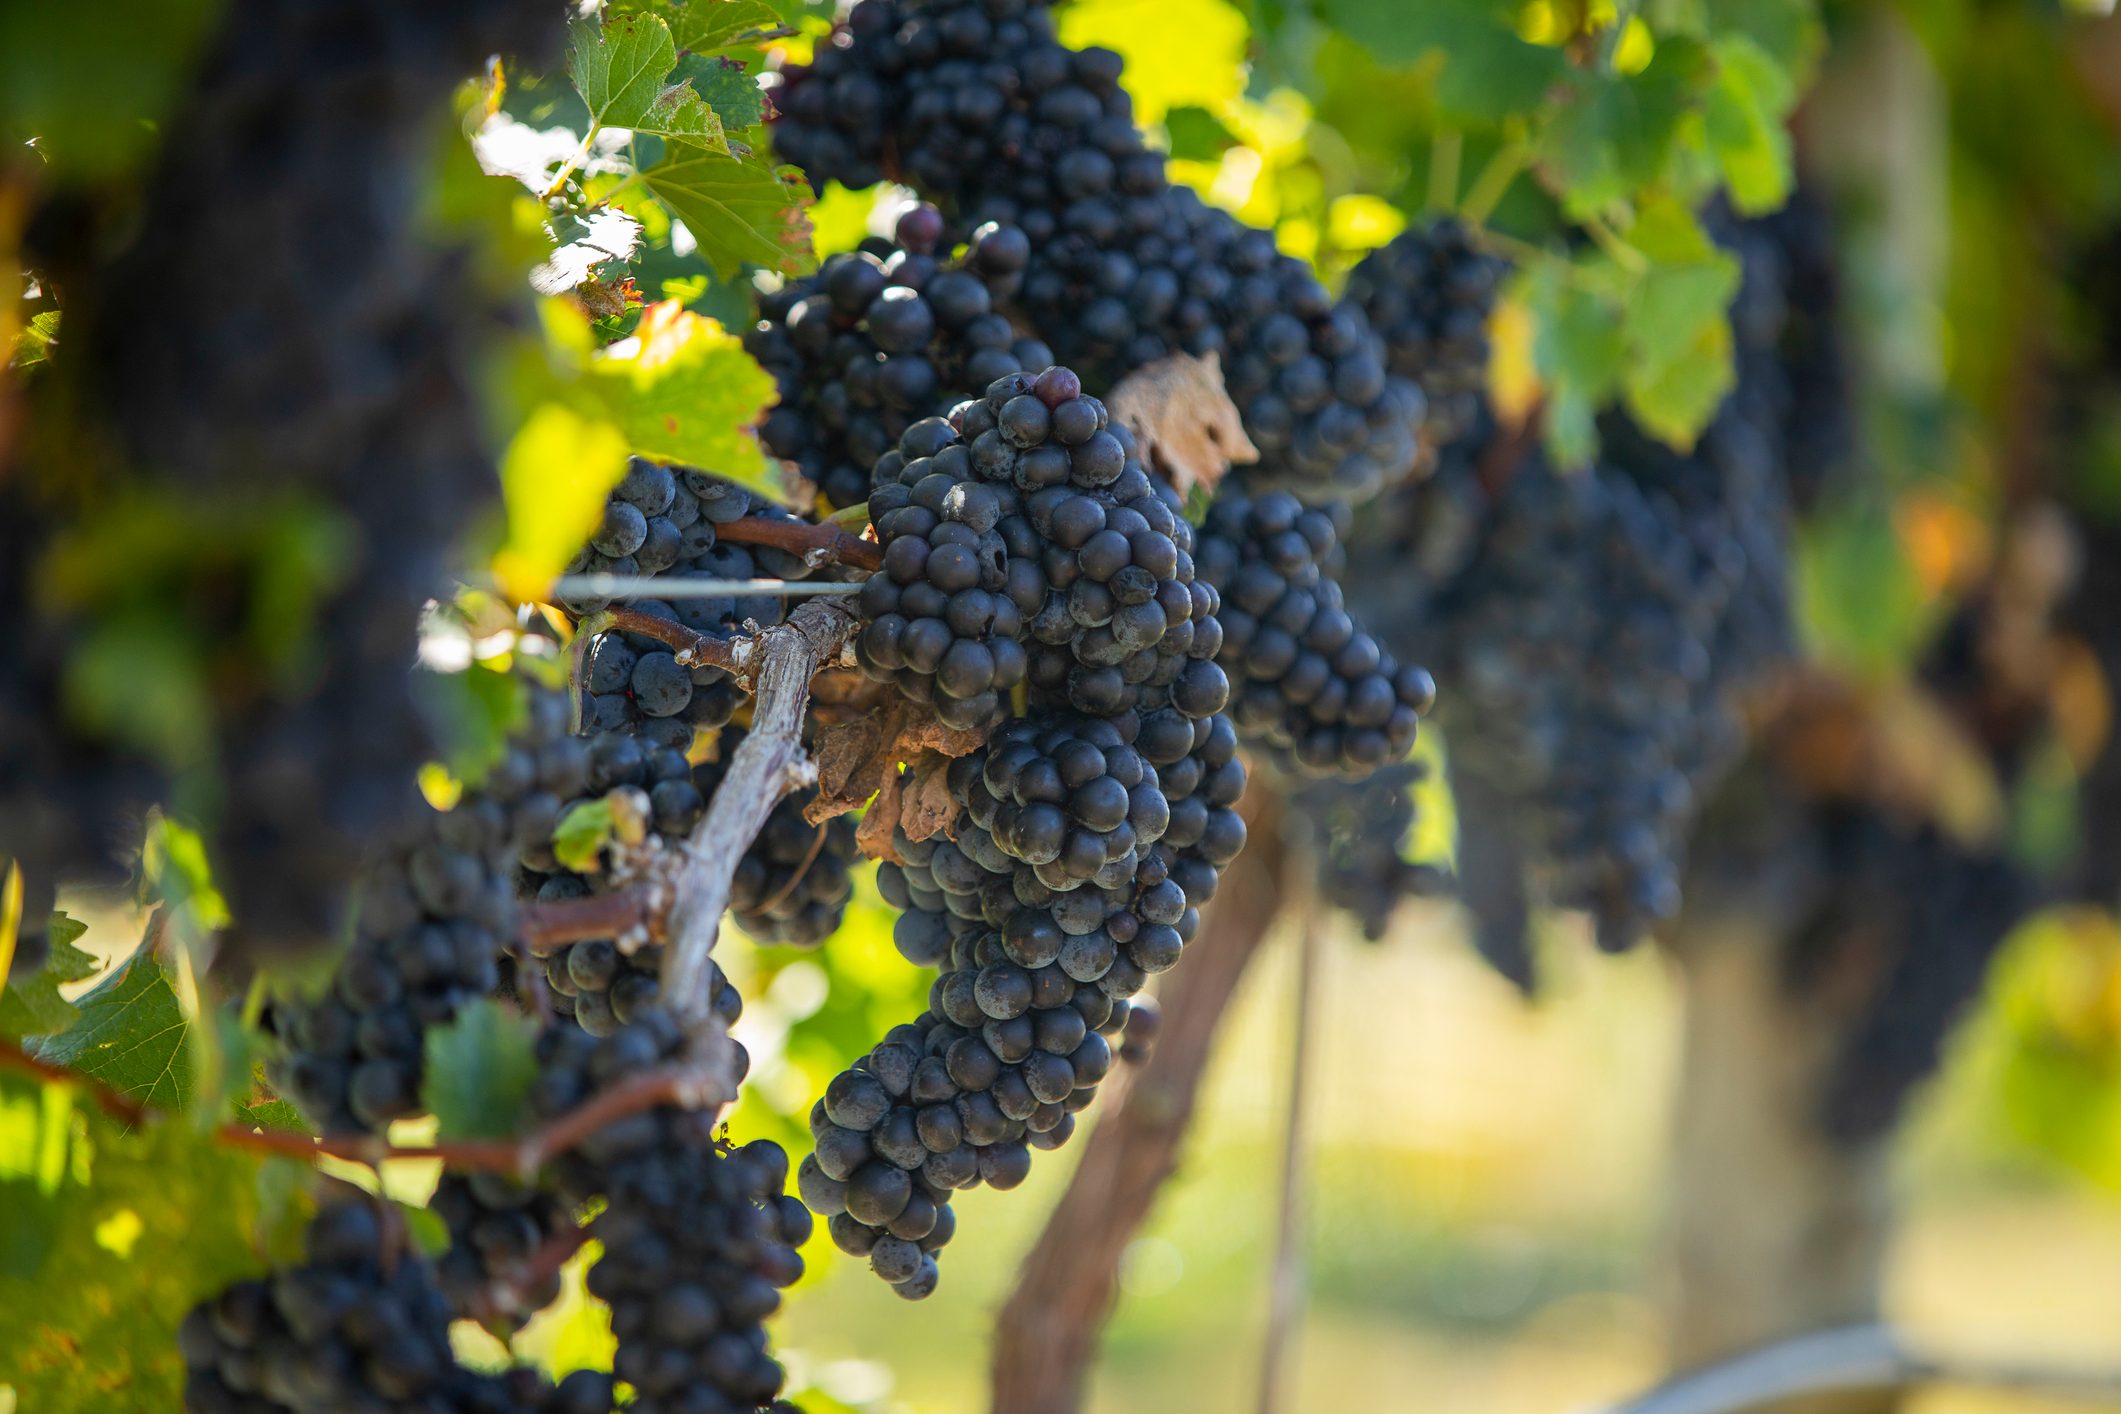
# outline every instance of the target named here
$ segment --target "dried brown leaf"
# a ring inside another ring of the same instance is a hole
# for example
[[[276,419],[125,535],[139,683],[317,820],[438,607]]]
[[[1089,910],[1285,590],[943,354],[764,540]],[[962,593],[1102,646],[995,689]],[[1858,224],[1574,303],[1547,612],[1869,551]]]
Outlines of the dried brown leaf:
[[[952,758],[930,750],[914,760],[901,780],[897,823],[909,840],[920,841],[953,832],[961,808],[949,791],[947,774]]]
[[[817,798],[804,812],[811,824],[857,809],[883,789],[901,764],[931,752],[952,760],[980,747],[985,734],[946,727],[925,710],[903,700],[894,700],[863,716],[824,726],[818,731],[812,753],[819,773]]]
[[[1104,400],[1111,414],[1134,433],[1142,462],[1164,474],[1183,498],[1197,485],[1212,492],[1231,465],[1257,462],[1260,453],[1245,434],[1239,413],[1225,389],[1217,352],[1200,356],[1176,355],[1145,366],[1121,380]]]
[[[865,857],[893,862],[901,862],[894,846],[894,830],[899,818],[903,778],[896,772],[888,774],[856,828],[856,844]]]

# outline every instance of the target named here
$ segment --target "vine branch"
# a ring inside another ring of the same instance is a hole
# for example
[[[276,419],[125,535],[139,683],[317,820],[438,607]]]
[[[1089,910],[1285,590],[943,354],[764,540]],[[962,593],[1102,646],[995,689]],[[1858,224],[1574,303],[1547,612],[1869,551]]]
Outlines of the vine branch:
[[[840,659],[857,622],[845,604],[823,599],[803,603],[781,624],[765,628],[743,643],[737,671],[750,675],[754,697],[751,727],[733,754],[708,810],[683,846],[687,859],[676,876],[665,927],[668,940],[662,968],[663,996],[688,1029],[712,1020],[709,990],[711,955],[729,899],[736,867],[777,803],[787,792],[815,779],[815,768],[802,747],[802,728],[813,674]]]
[[[1072,1414],[1081,1407],[1098,1341],[1116,1298],[1120,1262],[1176,1165],[1221,1017],[1280,906],[1280,841],[1276,822],[1264,812],[1254,822],[1242,865],[1227,872],[1182,966],[1167,975],[1159,997],[1164,1017],[1155,1052],[1139,1070],[1121,1068],[1107,1084],[1113,1088],[1066,1190],[1020,1269],[1017,1284],[996,1321],[990,1408],[1000,1414]]]

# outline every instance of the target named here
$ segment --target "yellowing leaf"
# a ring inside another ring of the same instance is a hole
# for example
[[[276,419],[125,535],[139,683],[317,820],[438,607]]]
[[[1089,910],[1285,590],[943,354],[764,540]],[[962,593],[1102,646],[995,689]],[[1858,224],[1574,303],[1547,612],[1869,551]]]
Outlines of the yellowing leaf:
[[[742,347],[740,340],[714,321],[667,301],[646,307],[634,336],[612,346],[590,362],[591,388],[632,451],[661,460],[678,462],[728,477],[771,496],[780,494],[753,429],[776,396],[772,379]]]
[[[1508,427],[1521,427],[1544,393],[1535,362],[1532,347],[1537,330],[1536,321],[1522,300],[1513,294],[1499,300],[1490,318],[1490,354],[1488,384],[1491,403],[1498,418]]]
[[[508,534],[492,565],[503,591],[520,602],[539,599],[599,523],[606,496],[624,474],[628,450],[625,437],[611,423],[586,417],[559,402],[547,402],[533,410],[511,441],[501,465]]]
[[[1060,13],[1060,40],[1071,47],[1104,46],[1125,57],[1124,86],[1133,99],[1138,122],[1155,125],[1172,107],[1195,106],[1213,111],[1243,96],[1246,80],[1245,58],[1251,32],[1242,12],[1224,0],[1079,0]]]

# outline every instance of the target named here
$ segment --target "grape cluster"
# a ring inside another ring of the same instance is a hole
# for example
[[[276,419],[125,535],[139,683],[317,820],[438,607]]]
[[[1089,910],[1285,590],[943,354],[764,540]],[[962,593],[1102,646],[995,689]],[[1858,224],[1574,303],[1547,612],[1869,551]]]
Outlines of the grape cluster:
[[[922,420],[877,465],[869,504],[884,551],[884,568],[864,586],[857,656],[865,671],[934,708],[946,725],[980,728],[997,720],[1017,682],[1093,715],[1111,716],[1167,696],[1198,717],[1221,708],[1228,681],[1212,660],[1221,643],[1216,594],[1194,578],[1191,534],[1168,487],[1151,481],[1135,459],[1133,438],[1067,368],[1004,376],[944,419]]]
[[[992,220],[1020,228],[1030,245],[1015,308],[1061,359],[1105,384],[1170,354],[1220,354],[1227,386],[1263,459],[1259,475],[1331,494],[1367,491],[1404,475],[1413,465],[1424,404],[1417,386],[1387,370],[1383,346],[1358,307],[1332,301],[1306,264],[1277,253],[1271,234],[1251,229],[1167,181],[1163,156],[1145,144],[1120,81],[1123,61],[1109,49],[1072,50],[1058,42],[1049,11],[1021,0],[861,0],[809,64],[782,72],[773,134],[778,151],[813,177],[862,187],[887,175],[907,183],[967,229]]]
[[[515,906],[512,886],[516,858],[523,850],[544,847],[561,802],[579,795],[589,780],[591,750],[567,731],[567,702],[557,693],[532,694],[526,725],[489,772],[485,782],[450,811],[435,813],[377,859],[364,876],[357,898],[355,936],[325,995],[313,1002],[290,1005],[274,1018],[288,1051],[280,1073],[284,1089],[324,1133],[380,1129],[418,1107],[427,1031],[448,1022],[465,1002],[492,993],[499,981],[498,959],[513,945]]]
[[[1272,491],[1250,496],[1227,486],[1211,505],[1200,539],[1199,573],[1223,592],[1221,663],[1233,682],[1232,717],[1247,737],[1255,736],[1305,772],[1367,772],[1403,758],[1413,745],[1420,717],[1434,702],[1435,684],[1425,669],[1401,664],[1349,615],[1334,571],[1339,534],[1331,514],[1305,507],[1291,493]]]
[[[649,1414],[699,1410],[752,1411],[773,1403],[782,1385],[782,1369],[769,1355],[763,1321],[780,1306],[780,1291],[802,1275],[799,1247],[811,1236],[812,1220],[804,1205],[784,1193],[790,1164],[779,1146],[763,1139],[729,1151],[717,1141],[715,1111],[663,1106],[612,1124],[554,1162],[558,1190],[576,1204],[604,1203],[593,1229],[605,1252],[588,1274],[589,1291],[609,1305],[618,1348],[613,1372],[637,1392],[631,1408]],[[574,1110],[607,1085],[679,1058],[687,1041],[671,1014],[653,1007],[604,1038],[566,1027],[549,1028],[540,1036],[531,1102],[535,1115],[547,1120]]]
[[[811,1119],[816,1148],[797,1171],[801,1195],[829,1221],[833,1240],[912,1300],[927,1296],[937,1283],[934,1254],[956,1230],[949,1195],[977,1183],[1005,1189],[1023,1181],[1034,1149],[1056,1149],[1074,1133],[1073,1116],[1092,1101],[1147,977],[1172,967],[1199,927],[1199,910],[1245,842],[1245,825],[1233,808],[1245,785],[1234,729],[1220,713],[1194,718],[1169,706],[1102,719],[1051,708],[1003,726],[986,747],[952,764],[948,784],[964,812],[954,840],[893,837],[895,859],[879,867],[879,888],[902,911],[894,939],[909,961],[939,968],[927,1011],[835,1080]]]
[[[1462,437],[1444,446],[1428,481],[1391,492],[1350,538],[1348,579],[1358,612],[1399,647],[1418,640],[1455,685],[1441,719],[1452,741],[1455,785],[1505,811],[1522,857],[1489,851],[1483,866],[1526,870],[1536,897],[1593,914],[1605,945],[1623,947],[1678,908],[1683,850],[1702,798],[1738,758],[1742,742],[1735,698],[1792,652],[1786,553],[1790,501],[1783,452],[1791,411],[1777,363],[1783,288],[1772,249],[1747,226],[1726,237],[1743,258],[1745,277],[1734,312],[1739,381],[1691,453],[1676,453],[1616,412],[1600,418],[1601,454],[1594,467],[1565,473],[1535,450],[1510,445],[1477,400]],[[1522,970],[1525,885],[1484,875],[1475,898],[1484,950]]]
[[[1452,217],[1414,226],[1364,257],[1349,273],[1344,297],[1361,309],[1384,343],[1389,370],[1420,385],[1428,403],[1427,434],[1437,444],[1453,440],[1468,430],[1476,418],[1486,385],[1489,344],[1487,322],[1498,286],[1508,269],[1507,262],[1480,249],[1468,228]]]
[[[609,1414],[617,1402],[612,1376],[579,1370],[555,1385],[536,1372],[522,1367],[499,1375],[475,1372],[455,1362],[449,1339],[450,1312],[430,1266],[397,1235],[395,1242],[371,1199],[349,1196],[320,1209],[305,1234],[306,1261],[266,1279],[238,1282],[192,1310],[179,1327],[178,1343],[187,1371],[184,1398],[186,1414],[301,1414],[321,1410],[427,1411],[445,1409],[464,1414]]]
[[[834,506],[854,506],[867,498],[873,466],[915,421],[939,413],[1010,372],[1042,369],[1054,360],[1042,342],[1019,335],[1000,308],[1016,290],[1029,247],[1021,231],[989,224],[972,233],[961,261],[947,265],[937,251],[945,223],[934,207],[916,205],[898,218],[896,244],[834,257],[814,276],[790,282],[759,300],[759,320],[745,338],[746,347],[776,378],[781,400],[760,428],[768,450],[791,463]]]

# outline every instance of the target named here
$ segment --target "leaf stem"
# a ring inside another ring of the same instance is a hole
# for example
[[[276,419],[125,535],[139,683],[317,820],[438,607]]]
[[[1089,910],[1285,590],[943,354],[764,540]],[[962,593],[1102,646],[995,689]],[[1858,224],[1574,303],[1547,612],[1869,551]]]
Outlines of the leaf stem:
[[[1429,210],[1447,213],[1453,211],[1456,205],[1460,181],[1463,152],[1463,134],[1457,129],[1447,129],[1436,134],[1432,142],[1427,186],[1426,203]]]
[[[1530,156],[1530,145],[1520,136],[1513,136],[1497,149],[1476,177],[1459,208],[1459,213],[1469,224],[1482,226],[1526,165]]]
[[[540,201],[549,201],[559,195],[572,175],[593,149],[594,141],[601,131],[601,125],[592,120],[576,150],[564,161],[546,189],[540,193]]]
[[[1632,275],[1639,276],[1648,269],[1649,263],[1641,251],[1630,245],[1622,238],[1599,216],[1592,214],[1583,217],[1580,224],[1606,255]]]

